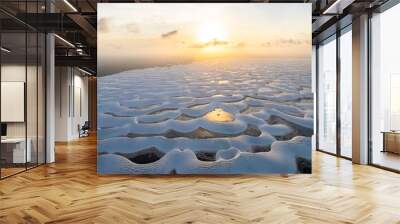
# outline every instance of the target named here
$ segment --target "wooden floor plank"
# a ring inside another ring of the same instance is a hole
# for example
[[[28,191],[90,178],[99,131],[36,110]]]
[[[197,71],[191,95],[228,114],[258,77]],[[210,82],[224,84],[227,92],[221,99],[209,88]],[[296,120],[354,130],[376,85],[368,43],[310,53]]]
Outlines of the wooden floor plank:
[[[400,223],[400,175],[368,166],[355,165],[348,161],[318,152],[313,152],[313,175],[270,175],[202,176],[101,176],[96,174],[96,140],[94,136],[65,144],[56,144],[56,163],[40,167],[0,181],[0,223],[212,223]]]

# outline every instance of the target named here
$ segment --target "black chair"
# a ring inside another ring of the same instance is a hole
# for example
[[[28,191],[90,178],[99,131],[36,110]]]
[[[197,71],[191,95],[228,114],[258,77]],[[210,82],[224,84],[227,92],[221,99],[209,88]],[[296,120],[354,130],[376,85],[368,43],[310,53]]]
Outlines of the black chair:
[[[89,121],[85,121],[85,122],[82,126],[78,125],[79,137],[79,138],[84,137],[90,136],[89,135],[90,124]]]

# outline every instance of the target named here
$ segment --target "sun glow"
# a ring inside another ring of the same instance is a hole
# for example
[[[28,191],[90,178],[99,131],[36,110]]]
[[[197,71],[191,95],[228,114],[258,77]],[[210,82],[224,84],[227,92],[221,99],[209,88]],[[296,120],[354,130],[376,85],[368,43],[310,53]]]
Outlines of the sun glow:
[[[215,24],[205,24],[198,30],[197,35],[198,42],[199,41],[205,43],[215,40],[221,41],[225,41],[227,36],[227,33],[219,25]]]
[[[230,122],[234,120],[234,116],[232,114],[225,111],[221,108],[215,108],[214,110],[208,113],[204,116],[207,120],[214,122]]]

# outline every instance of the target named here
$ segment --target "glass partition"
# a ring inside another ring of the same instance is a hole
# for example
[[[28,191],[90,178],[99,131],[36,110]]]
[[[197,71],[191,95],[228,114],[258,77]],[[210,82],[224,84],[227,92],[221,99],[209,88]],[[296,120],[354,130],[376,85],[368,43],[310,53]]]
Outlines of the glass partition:
[[[27,67],[26,71],[27,83],[26,107],[27,113],[27,144],[29,144],[28,149],[32,152],[29,154],[30,158],[27,164],[27,168],[33,167],[37,165],[37,161],[38,155],[37,151],[38,147],[37,135],[38,129],[38,106],[37,108],[38,102],[37,103],[38,93],[37,83],[38,76],[38,67],[37,65],[38,61],[38,57],[37,55],[38,51],[37,46],[38,36],[36,32],[27,31]]]
[[[37,166],[37,165],[45,163],[45,60],[46,56],[45,51],[45,35],[37,30],[10,16],[0,12],[0,45],[1,49],[0,66],[0,83],[1,96],[0,99],[1,142],[0,147],[0,177],[1,179]],[[22,13],[26,12],[35,13],[43,11],[43,1],[32,1],[27,3],[26,1],[20,1],[17,5],[17,12]],[[5,2],[1,2],[0,6],[4,6]],[[10,6],[16,6],[15,4],[11,4]]]
[[[37,127],[38,131],[37,136],[37,161],[39,165],[45,163],[46,155],[45,146],[46,148],[45,141],[45,116],[46,112],[45,106],[46,92],[45,88],[46,88],[45,80],[46,82],[45,74],[46,56],[45,47],[46,43],[45,34],[41,33],[38,33],[38,53],[37,76],[37,104],[38,102],[37,109]]]
[[[340,38],[340,98],[340,155],[349,158],[353,157],[352,156],[352,34],[351,25],[342,31]]]
[[[336,153],[336,108],[336,75],[336,36],[333,36],[326,41],[320,44],[318,48],[318,121],[318,149],[324,151],[331,153]]]
[[[374,15],[371,19],[372,49],[371,48],[372,64],[371,80],[370,117],[371,124],[370,135],[372,143],[371,147],[371,160],[372,164],[400,171],[400,102],[399,98],[400,94],[400,65],[398,55],[400,51],[400,34],[397,29],[400,18],[400,4],[399,4],[382,13]]]
[[[2,49],[1,56],[1,104],[0,108],[1,112],[1,124],[2,128],[1,145],[1,172],[2,178],[26,170],[26,162],[30,162],[31,152],[29,146],[26,141],[26,93],[27,88],[26,81],[27,68],[26,63],[27,54],[26,49],[26,32],[16,32],[4,33],[1,34],[1,45]]]

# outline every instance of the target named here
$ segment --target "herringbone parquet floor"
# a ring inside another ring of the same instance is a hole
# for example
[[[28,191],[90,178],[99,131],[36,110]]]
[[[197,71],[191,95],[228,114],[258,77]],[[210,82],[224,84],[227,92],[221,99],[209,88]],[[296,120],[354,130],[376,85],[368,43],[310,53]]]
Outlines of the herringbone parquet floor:
[[[120,223],[211,223],[215,224],[224,223],[371,223],[375,224],[400,223],[400,175],[367,166],[353,165],[348,161],[317,152],[313,156],[313,174],[282,176],[277,175],[255,176],[231,176],[227,177],[215,176],[100,176],[96,175],[96,138],[92,137],[80,141],[57,145],[57,163],[40,167],[7,179],[0,181],[0,223]]]

